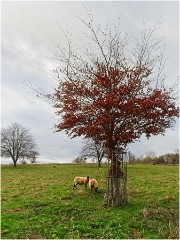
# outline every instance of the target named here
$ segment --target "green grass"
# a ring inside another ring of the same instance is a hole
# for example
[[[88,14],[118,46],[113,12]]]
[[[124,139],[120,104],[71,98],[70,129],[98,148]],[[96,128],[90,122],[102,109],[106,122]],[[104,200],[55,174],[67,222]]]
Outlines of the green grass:
[[[1,171],[2,178],[1,221],[1,239],[56,239],[80,239],[84,238],[99,239],[136,239],[140,238],[149,239],[178,239],[178,216],[179,212],[178,193],[178,176],[179,170],[178,166],[144,165],[137,164],[128,166],[128,197],[129,203],[120,207],[104,207],[103,202],[105,187],[105,174],[107,171],[107,166],[103,165],[102,169],[98,170],[95,164],[87,164],[81,165],[66,164],[62,165],[33,165],[20,165],[15,169],[11,166],[2,166]],[[91,178],[96,178],[99,184],[99,188],[97,192],[90,192],[89,189],[85,190],[83,186],[78,186],[78,190],[73,190],[73,180],[77,175],[82,176],[90,175]]]

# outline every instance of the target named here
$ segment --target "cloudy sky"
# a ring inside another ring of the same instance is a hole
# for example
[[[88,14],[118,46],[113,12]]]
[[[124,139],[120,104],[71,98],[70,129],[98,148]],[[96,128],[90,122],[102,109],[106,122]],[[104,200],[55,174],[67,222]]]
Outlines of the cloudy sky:
[[[46,92],[51,92],[57,83],[50,72],[57,66],[55,60],[56,46],[63,44],[64,39],[59,27],[72,33],[74,41],[81,43],[83,38],[83,34],[84,29],[77,16],[85,18],[86,14],[81,2],[58,1],[54,2],[46,1],[34,2],[36,1],[12,2],[5,1],[1,3],[1,127],[5,127],[13,122],[17,122],[29,128],[37,143],[40,149],[40,154],[39,163],[48,162],[70,162],[79,155],[82,145],[82,139],[78,138],[74,139],[69,139],[63,132],[59,133],[55,133],[53,127],[57,122],[54,111],[51,105],[41,99],[36,98],[34,94],[25,87],[24,81],[29,82],[34,86],[41,88]],[[165,69],[167,86],[169,86],[178,79],[178,72],[179,64],[178,60],[179,48],[179,31],[178,21],[179,15],[179,10],[178,1],[174,2],[161,1],[157,2],[153,1],[128,1],[124,2],[120,1],[93,1],[89,2],[83,1],[84,5],[93,13],[97,22],[103,25],[108,21],[111,24],[115,24],[120,16],[121,27],[131,34],[136,34],[141,30],[142,26],[143,20],[150,26],[158,19],[161,23],[158,35],[164,37],[164,42],[166,46],[165,56],[166,60],[166,65]],[[179,148],[179,131],[178,120],[173,130],[167,130],[165,136],[160,136],[152,137],[149,141],[142,137],[141,141],[130,145],[128,149],[137,156],[143,155],[149,151],[153,151],[158,155],[167,153]],[[2,163],[9,162],[2,158]]]

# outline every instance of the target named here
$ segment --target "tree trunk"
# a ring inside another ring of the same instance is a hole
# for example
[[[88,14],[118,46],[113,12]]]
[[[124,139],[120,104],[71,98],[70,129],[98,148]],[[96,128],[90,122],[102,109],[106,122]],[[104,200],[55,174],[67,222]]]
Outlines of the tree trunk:
[[[120,178],[119,178],[116,176],[112,176],[112,189],[113,197],[112,202],[113,200],[112,205],[116,206],[120,205],[121,201],[121,197],[120,184]]]
[[[98,158],[98,169],[101,168],[101,162]]]
[[[120,203],[120,192],[121,194],[120,187],[120,178],[119,178],[120,176],[118,175],[119,171],[118,166],[119,168],[116,157],[114,153],[114,151],[113,151],[111,163],[111,174],[110,172],[111,180],[111,185],[112,191],[111,189],[112,195],[112,205],[115,206],[119,205]]]
[[[127,168],[124,168],[123,170],[123,163],[119,160],[121,156],[116,157],[116,156],[114,153],[114,151],[110,151],[112,155],[110,156],[109,154],[110,166],[108,172],[107,180],[106,185],[106,194],[105,201],[106,199],[106,204],[110,206],[119,206],[127,202]]]
[[[14,167],[16,167],[17,160],[16,160],[13,158]]]

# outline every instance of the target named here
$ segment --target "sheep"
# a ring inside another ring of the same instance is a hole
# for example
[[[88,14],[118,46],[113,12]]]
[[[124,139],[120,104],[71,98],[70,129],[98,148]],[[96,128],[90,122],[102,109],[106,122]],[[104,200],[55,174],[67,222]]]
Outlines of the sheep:
[[[96,192],[98,188],[98,183],[96,179],[91,179],[89,182],[89,187],[92,192],[92,190],[93,188]]]
[[[73,189],[78,187],[76,186],[78,185],[85,185],[85,188],[87,188],[87,185],[89,181],[89,176],[85,177],[76,177],[74,180],[74,185]]]

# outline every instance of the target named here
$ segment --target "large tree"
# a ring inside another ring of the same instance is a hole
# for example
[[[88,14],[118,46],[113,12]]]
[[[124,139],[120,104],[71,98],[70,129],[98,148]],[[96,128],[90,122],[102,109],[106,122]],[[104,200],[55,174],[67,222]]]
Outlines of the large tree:
[[[57,125],[57,131],[65,130],[68,135],[72,137],[83,136],[86,138],[92,138],[95,142],[104,144],[110,161],[112,166],[117,164],[117,150],[121,149],[123,151],[127,145],[139,139],[144,133],[148,138],[153,135],[164,134],[167,128],[172,128],[175,121],[175,117],[179,117],[179,110],[176,106],[176,101],[172,88],[167,88],[164,83],[162,73],[164,64],[163,57],[163,52],[161,48],[161,39],[156,38],[156,25],[149,29],[142,30],[140,39],[132,38],[118,28],[110,29],[107,25],[104,30],[99,26],[94,25],[93,18],[90,14],[87,21],[80,19],[89,31],[88,37],[92,41],[92,45],[88,45],[86,50],[80,53],[78,48],[73,49],[70,39],[67,36],[67,47],[63,49],[61,46],[58,46],[58,58],[60,65],[56,70],[59,76],[59,84],[54,94],[55,107],[60,118],[59,122]],[[114,191],[118,198],[119,191],[117,191],[116,171],[112,177],[114,178],[113,185]]]
[[[17,161],[20,159],[28,159],[32,162],[34,162],[37,156],[38,154],[39,156],[37,145],[35,142],[34,138],[32,136],[29,132],[29,130],[18,123],[14,123],[9,126],[1,130],[1,156],[5,157],[9,157],[13,159],[14,167],[16,167]]]

